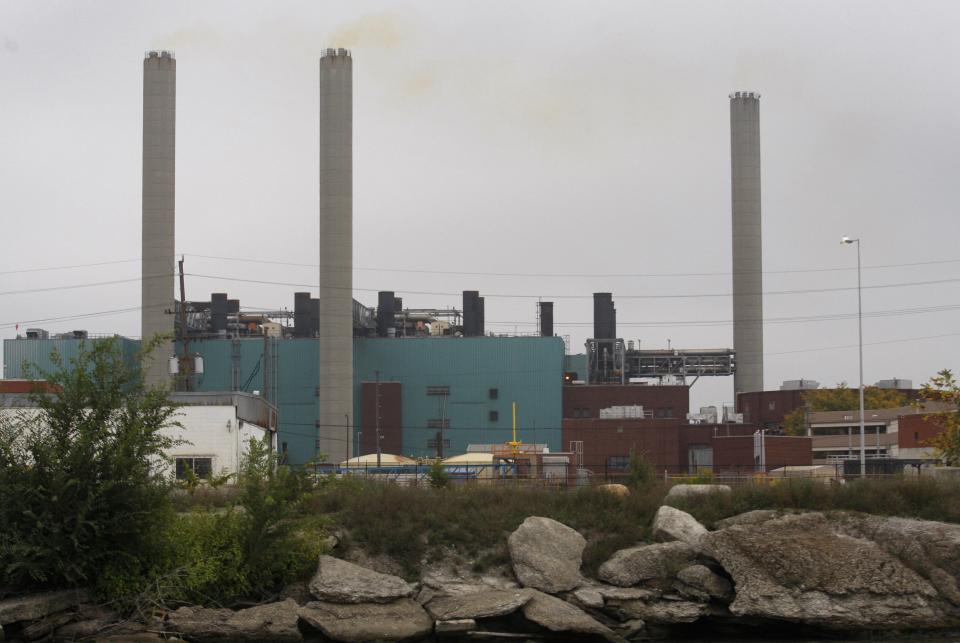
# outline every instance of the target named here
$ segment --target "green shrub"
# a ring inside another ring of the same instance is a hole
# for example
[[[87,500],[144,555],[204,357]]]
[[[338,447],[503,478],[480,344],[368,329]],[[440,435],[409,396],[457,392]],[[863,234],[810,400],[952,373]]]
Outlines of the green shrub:
[[[649,486],[654,482],[655,476],[653,466],[644,455],[631,448],[629,455],[626,480],[627,486],[634,490],[638,490]]]
[[[63,587],[99,584],[107,567],[145,568],[144,562],[156,556],[163,543],[159,537],[169,516],[168,483],[156,464],[174,443],[160,432],[164,427],[174,425],[175,409],[163,390],[146,388],[139,368],[127,366],[116,342],[111,339],[81,345],[79,355],[66,363],[56,352],[52,357],[54,370],[39,373],[28,367],[30,377],[47,380],[55,392],[30,396],[38,412],[0,417],[0,550],[0,584],[27,587]]]
[[[427,477],[430,485],[433,488],[444,488],[450,486],[450,477],[440,460],[435,460],[431,465],[427,473]]]

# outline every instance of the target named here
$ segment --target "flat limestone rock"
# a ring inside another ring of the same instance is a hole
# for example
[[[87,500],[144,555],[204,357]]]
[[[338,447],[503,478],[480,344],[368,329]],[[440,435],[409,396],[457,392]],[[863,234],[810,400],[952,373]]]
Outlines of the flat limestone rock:
[[[697,552],[691,545],[681,541],[633,547],[618,551],[607,561],[600,566],[598,574],[600,579],[613,585],[629,587],[646,580],[674,577],[679,570],[696,562]]]
[[[654,539],[663,542],[682,541],[695,547],[703,535],[707,533],[707,529],[688,513],[667,505],[663,505],[658,510],[653,520],[652,533]]]
[[[270,603],[236,611],[225,609],[213,609],[197,607],[182,607],[167,615],[167,627],[193,640],[271,641],[294,642],[302,641],[302,636],[298,628],[298,606],[295,600],[288,599],[281,602]]]
[[[370,641],[400,641],[425,637],[433,631],[434,621],[420,605],[411,599],[404,598],[388,603],[340,604],[321,602],[312,602],[300,608],[299,614],[301,619],[331,639],[348,643],[364,643]]]
[[[960,621],[956,608],[942,599],[934,585],[911,567],[930,562],[893,554],[868,538],[868,532],[883,531],[882,522],[832,518],[820,513],[811,512],[785,516],[757,524],[738,525],[708,534],[703,541],[704,546],[734,579],[736,597],[729,607],[733,615],[778,619],[838,630],[938,628],[956,626]],[[952,546],[954,560],[960,559],[960,541],[959,537]],[[903,564],[911,559],[911,566]]]
[[[687,585],[702,592],[709,598],[725,601],[732,600],[734,592],[732,584],[725,578],[717,574],[703,564],[686,567],[677,573],[677,579]]]
[[[741,525],[758,524],[777,517],[781,513],[776,510],[762,509],[750,511],[723,519],[716,522],[715,526],[718,530],[737,525]]]
[[[620,608],[625,615],[633,619],[640,619],[646,623],[650,623],[662,625],[670,625],[694,622],[707,613],[708,606],[702,603],[687,601],[663,600],[650,602],[640,601],[630,601],[621,604]]]
[[[514,612],[531,600],[530,594],[522,590],[509,591],[486,589],[477,592],[452,596],[441,596],[430,601],[424,606],[433,618],[439,621],[465,619],[476,619],[489,618],[506,615]]]
[[[515,574],[522,585],[550,593],[556,593],[573,589],[583,582],[580,570],[583,552],[587,541],[577,531],[552,519],[541,517],[529,517],[508,537],[508,546]]]
[[[416,593],[416,587],[398,577],[380,573],[334,557],[323,555],[319,560],[317,572],[309,583],[309,592],[320,601],[338,603],[385,603],[412,596]]]
[[[531,599],[523,608],[523,614],[525,618],[551,631],[561,633],[571,633],[589,636],[601,637],[610,641],[623,641],[621,637],[577,607],[560,599],[536,590],[525,590],[530,593]]]
[[[474,630],[478,627],[474,619],[457,619],[455,620],[437,621],[435,625],[435,633],[440,636],[447,635],[453,635],[466,633]]]
[[[0,601],[0,626],[18,622],[38,620],[52,614],[76,607],[83,603],[88,602],[89,597],[84,590],[64,590],[20,596]]]

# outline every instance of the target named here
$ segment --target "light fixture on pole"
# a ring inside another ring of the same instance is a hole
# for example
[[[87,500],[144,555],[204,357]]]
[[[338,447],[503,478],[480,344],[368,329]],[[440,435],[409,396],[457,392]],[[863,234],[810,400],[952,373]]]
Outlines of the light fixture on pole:
[[[844,236],[841,240],[841,244],[846,245],[856,243],[857,247],[858,311],[858,335],[859,357],[859,417],[860,439],[860,473],[862,477],[866,475],[865,438],[864,413],[863,347],[862,328],[861,264],[860,241],[859,237],[855,239]]]

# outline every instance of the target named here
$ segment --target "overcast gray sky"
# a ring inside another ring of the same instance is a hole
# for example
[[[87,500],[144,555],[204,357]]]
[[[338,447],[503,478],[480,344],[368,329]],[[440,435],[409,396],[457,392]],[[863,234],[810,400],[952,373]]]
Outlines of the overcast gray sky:
[[[373,2],[6,2],[0,7],[0,337],[14,337],[16,321],[50,329],[139,334],[139,311],[55,323],[32,320],[139,306],[142,55],[149,48],[175,49],[177,59],[177,249],[187,255],[187,273],[316,284],[315,268],[204,258],[199,255],[312,264],[317,263],[318,56],[324,46],[350,46],[354,57],[355,298],[375,306],[377,289],[395,289],[409,307],[459,306],[463,288],[485,294],[488,331],[534,331],[536,297],[555,299],[557,332],[569,335],[576,353],[591,330],[591,292],[613,291],[621,335],[654,347],[731,347],[729,115],[727,93],[741,89],[761,92],[765,292],[856,287],[855,249],[838,244],[843,234],[863,238],[865,376],[868,383],[895,376],[920,382],[940,368],[960,366],[960,257],[958,220],[960,149],[960,4],[953,2]],[[857,382],[857,318],[783,321],[787,318],[856,314],[856,290],[766,295],[765,387],[796,378]],[[247,306],[291,307],[296,288],[188,277],[188,299],[224,290]],[[695,385],[693,405],[731,401],[732,377]],[[10,295],[13,291],[128,279],[128,283]],[[126,263],[59,271],[9,271],[120,260]],[[942,283],[882,288],[877,286],[932,281]]]

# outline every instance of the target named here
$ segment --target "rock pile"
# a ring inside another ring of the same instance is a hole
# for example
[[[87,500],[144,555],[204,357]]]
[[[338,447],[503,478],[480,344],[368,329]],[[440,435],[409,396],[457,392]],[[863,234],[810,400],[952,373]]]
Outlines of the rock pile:
[[[689,514],[664,505],[653,520],[652,533],[659,542],[621,549],[600,566],[597,579],[583,577],[580,567],[586,540],[572,528],[544,517],[530,517],[507,538],[513,574],[480,576],[449,569],[424,569],[423,586],[324,555],[311,582],[294,598],[240,610],[182,607],[149,625],[131,625],[108,611],[91,606],[84,592],[59,592],[0,600],[0,622],[9,640],[139,640],[175,636],[188,641],[259,640],[408,641],[463,638],[492,633],[556,637],[587,641],[625,641],[696,633],[771,634],[785,630],[836,635],[960,628],[960,525],[850,514],[752,512],[720,522],[718,530],[708,531]]]

